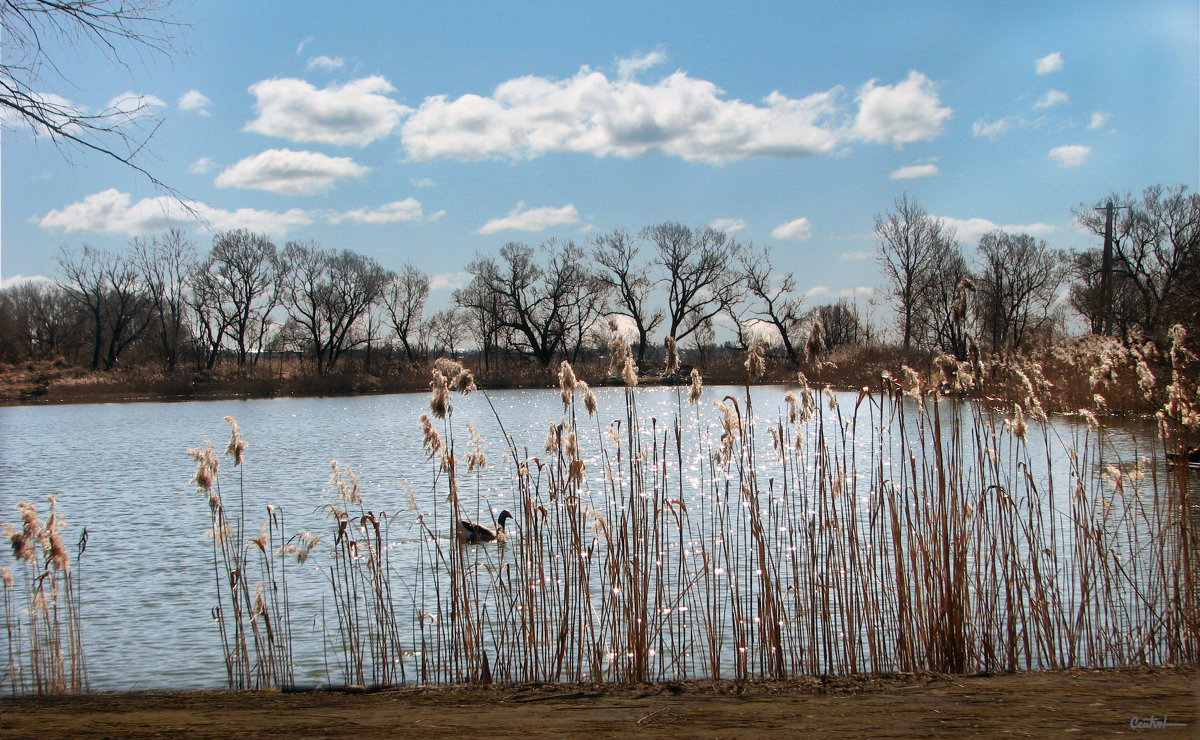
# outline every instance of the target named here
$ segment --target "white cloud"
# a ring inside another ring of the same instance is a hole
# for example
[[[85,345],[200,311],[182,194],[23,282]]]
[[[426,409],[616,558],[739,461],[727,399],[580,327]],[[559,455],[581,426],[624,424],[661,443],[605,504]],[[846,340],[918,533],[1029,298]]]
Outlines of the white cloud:
[[[844,252],[839,255],[839,260],[844,261],[860,261],[869,259],[872,255],[872,252],[864,250],[856,250],[852,251]]]
[[[1055,89],[1050,89],[1034,105],[1034,109],[1044,109],[1069,102],[1069,97],[1068,93]]]
[[[97,110],[52,93],[31,92],[29,96],[31,105],[41,107],[44,118],[67,133],[86,137],[86,132],[74,121],[82,117],[92,117],[94,125],[118,128],[129,125],[135,125],[142,119],[153,115],[166,105],[158,96],[126,92],[112,98],[101,109]],[[27,130],[39,137],[51,135],[46,126],[36,123],[6,107],[0,107],[0,124],[4,129]]]
[[[795,99],[775,90],[758,104],[728,99],[714,83],[678,71],[649,85],[625,76],[612,79],[587,67],[564,81],[529,75],[504,82],[489,95],[468,94],[452,99],[445,95],[428,97],[401,127],[404,147],[412,160],[451,158],[468,160],[493,157],[530,158],[553,152],[578,152],[600,157],[676,156],[686,160],[719,163],[752,157],[790,157],[831,153],[844,141],[863,140],[897,144],[934,138],[952,111],[940,105],[934,84],[918,71],[894,86],[867,83],[857,95],[860,107],[853,125],[844,125],[849,117],[840,101],[841,87]],[[623,75],[658,61],[658,53],[625,62]]]
[[[345,63],[341,57],[331,57],[323,55],[308,59],[306,66],[308,70],[320,69],[326,71],[332,71],[344,67]]]
[[[336,224],[346,221],[365,224],[381,224],[403,222],[413,222],[437,219],[444,215],[445,211],[439,211],[427,217],[423,215],[423,208],[420,202],[412,198],[407,198],[402,200],[391,202],[377,208],[361,208],[330,216],[329,223]]]
[[[811,223],[807,217],[803,217],[778,225],[771,231],[771,236],[776,239],[783,240],[804,240],[811,237]]]
[[[1096,111],[1091,114],[1087,127],[1091,130],[1096,130],[1103,127],[1111,119],[1111,114],[1106,112]]]
[[[997,229],[1011,234],[1024,233],[1034,236],[1043,236],[1057,231],[1057,227],[1052,224],[1041,223],[1013,224],[1000,225],[993,221],[978,217],[966,219],[959,219],[948,217],[940,217],[941,221],[953,228],[960,241],[969,244],[976,243],[984,235]]]
[[[1084,145],[1066,145],[1052,148],[1048,153],[1047,157],[1061,167],[1076,167],[1082,165],[1091,153],[1091,148]]]
[[[719,218],[712,221],[709,225],[712,229],[729,233],[733,233],[745,229],[747,225],[746,219],[734,218]]]
[[[911,179],[935,176],[939,174],[939,170],[936,164],[930,163],[925,164],[903,166],[893,171],[889,177],[894,180]]]
[[[892,86],[876,85],[873,79],[860,88],[858,95],[860,108],[854,127],[860,137],[869,141],[899,145],[916,141],[931,140],[941,134],[941,125],[953,114],[950,108],[940,106],[936,85],[923,74],[913,70],[905,80]]]
[[[873,295],[874,289],[868,286],[857,286],[849,288],[841,289],[835,291],[824,285],[817,285],[805,292],[806,298],[817,298],[823,296],[829,296],[835,298],[855,298]]]
[[[209,172],[215,168],[217,164],[214,160],[209,157],[205,156],[197,159],[188,166],[188,171],[193,174],[201,175]]]
[[[367,224],[382,224],[411,221],[432,221],[444,215],[444,210],[425,216],[421,204],[412,198],[385,204],[377,208],[362,208],[344,212],[325,210],[292,209],[281,212],[247,208],[228,210],[195,201],[181,202],[169,196],[142,199],[134,203],[130,194],[111,189],[87,196],[83,200],[49,212],[37,221],[43,229],[67,232],[94,232],[138,236],[158,233],[169,228],[196,226],[217,230],[244,228],[283,237],[296,228],[318,223],[338,224],[346,221]]]
[[[1043,75],[1061,70],[1063,67],[1063,58],[1061,52],[1054,52],[1036,60],[1035,65],[1035,72],[1039,75]]]
[[[490,220],[477,230],[481,234],[490,234],[506,230],[517,230],[535,232],[544,230],[554,225],[574,223],[578,221],[578,212],[571,203],[560,208],[544,207],[525,209],[523,202],[519,204],[505,216]]]
[[[210,115],[207,109],[211,104],[211,100],[206,96],[197,90],[193,89],[180,96],[177,102],[179,108],[186,111],[195,111],[202,115]]]
[[[655,67],[665,62],[666,56],[665,51],[659,49],[644,55],[618,60],[618,77],[623,80],[631,78],[638,72]]]
[[[271,233],[282,237],[292,228],[312,223],[312,216],[299,208],[283,212],[275,212],[244,208],[231,211],[196,202],[181,203],[168,195],[142,199],[134,203],[130,195],[114,189],[108,189],[88,196],[61,209],[53,209],[38,221],[43,229],[69,232],[95,232],[138,236],[160,232],[169,228],[201,223],[206,223],[216,229],[243,228]]]
[[[1013,121],[1009,118],[1005,118],[990,122],[983,119],[977,120],[972,127],[974,137],[995,138],[1005,133],[1011,128]]]
[[[369,169],[346,157],[333,157],[317,152],[282,149],[271,149],[254,156],[245,158],[221,172],[215,180],[216,186],[264,190],[287,195],[308,195],[329,190],[340,180],[363,176]]]
[[[147,95],[130,92],[126,92],[109,100],[101,115],[114,118],[117,124],[130,123],[144,117],[153,115],[158,108],[166,107],[166,103],[154,95]]]
[[[57,124],[68,132],[78,134],[82,131],[77,124],[68,123],[73,115],[88,114],[88,110],[63,97],[52,93],[35,93],[30,94],[31,102],[41,106],[46,110],[49,122]],[[7,106],[1,106],[0,111],[0,124],[6,130],[29,130],[36,136],[46,136],[50,133],[44,125],[33,123],[27,118],[18,114]],[[55,111],[62,111],[67,115],[55,115]]]
[[[55,282],[53,279],[42,275],[24,276],[19,274],[0,279],[0,290],[7,290],[22,284],[28,283],[49,285]]]
[[[284,212],[269,211],[257,209],[243,208],[232,211],[200,205],[200,215],[203,220],[217,230],[224,230],[242,228],[258,232],[265,232],[277,237],[284,237],[295,228],[312,224],[315,219],[311,213],[302,209],[290,209]]]
[[[320,89],[305,81],[292,78],[262,80],[248,89],[257,99],[255,106],[258,116],[246,125],[246,130],[300,142],[314,141],[331,144],[365,146],[376,140],[390,135],[410,109],[386,96],[395,90],[383,77],[374,76]]]
[[[430,288],[432,291],[445,290],[451,290],[464,288],[471,283],[472,275],[464,271],[458,271],[454,273],[435,274],[430,276]]]

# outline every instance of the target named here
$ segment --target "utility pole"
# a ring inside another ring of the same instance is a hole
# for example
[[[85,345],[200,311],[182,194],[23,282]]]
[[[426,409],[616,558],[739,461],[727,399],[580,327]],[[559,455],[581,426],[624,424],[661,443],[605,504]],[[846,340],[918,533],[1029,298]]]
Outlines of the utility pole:
[[[1111,331],[1113,308],[1112,302],[1113,298],[1112,281],[1113,256],[1112,252],[1113,242],[1112,238],[1114,205],[1110,199],[1105,206],[1106,217],[1101,269],[1101,281],[1100,285],[1101,301],[1100,334],[1108,335]]]
[[[1114,239],[1113,234],[1115,209],[1128,209],[1131,206],[1116,206],[1110,199],[1103,209],[1106,215],[1104,241],[1102,256],[1100,290],[1100,310],[1099,325],[1093,324],[1093,331],[1098,329],[1099,333],[1107,335],[1113,330],[1114,318],[1113,303],[1114,251]]]

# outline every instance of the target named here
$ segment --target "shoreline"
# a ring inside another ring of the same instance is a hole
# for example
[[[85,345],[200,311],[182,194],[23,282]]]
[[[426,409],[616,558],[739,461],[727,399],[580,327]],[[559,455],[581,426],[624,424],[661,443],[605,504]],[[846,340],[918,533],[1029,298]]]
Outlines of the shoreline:
[[[278,691],[162,690],[41,697],[21,697],[0,699],[0,733],[5,737],[152,737],[156,736],[221,737],[237,734],[258,737],[391,737],[419,731],[424,738],[475,735],[540,737],[637,735],[641,737],[871,736],[926,738],[932,735],[986,734],[1036,737],[1069,733],[1090,737],[1116,736],[1153,728],[1155,737],[1195,737],[1200,730],[1199,669],[1196,665],[1135,668],[1079,669],[972,675],[898,674],[798,678],[789,680],[692,681],[651,684],[531,684],[476,686],[399,687],[362,692],[323,690],[288,693]]]

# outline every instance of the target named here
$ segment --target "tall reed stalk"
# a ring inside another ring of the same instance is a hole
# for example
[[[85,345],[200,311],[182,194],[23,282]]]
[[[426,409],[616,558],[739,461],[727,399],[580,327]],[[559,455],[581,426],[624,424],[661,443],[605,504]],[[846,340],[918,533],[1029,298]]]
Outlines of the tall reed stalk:
[[[56,497],[50,496],[49,518],[43,523],[39,517],[36,505],[20,501],[21,527],[1,523],[18,567],[0,566],[0,590],[3,598],[7,654],[4,678],[12,695],[32,693],[39,695],[86,692],[89,686],[83,645],[81,611],[81,559],[87,543],[87,529],[80,535],[74,567],[62,537],[66,525],[58,511]]]
[[[335,463],[332,485],[339,499],[326,507],[336,526],[326,573],[338,634],[340,667],[348,683],[622,682],[928,671],[957,673],[1069,667],[1196,663],[1200,658],[1200,540],[1195,480],[1185,468],[1161,465],[1165,450],[1183,451],[1200,423],[1180,329],[1171,355],[1176,372],[1165,395],[1157,440],[1143,442],[1135,459],[1113,458],[1112,434],[1088,408],[1075,426],[1051,423],[1042,408],[1049,385],[1036,367],[938,359],[941,377],[922,377],[910,370],[851,395],[810,388],[803,374],[785,397],[785,408],[759,411],[750,382],[762,372],[762,348],[751,348],[745,388],[702,405],[702,381],[694,370],[691,389],[678,389],[672,418],[643,416],[629,348],[614,340],[612,374],[624,380],[622,411],[609,421],[598,415],[595,395],[566,362],[559,371],[563,416],[551,421],[546,441],[536,446],[510,436],[494,406],[508,476],[489,475],[483,439],[456,417],[449,393],[475,390],[468,370],[444,360],[434,368],[429,412],[420,420],[434,494],[413,521],[422,536],[400,573],[389,559],[391,517],[365,509],[352,471]],[[265,659],[253,615],[287,623],[287,602],[255,612],[242,580],[227,575],[244,568],[243,549],[225,550],[226,535],[214,539],[214,563],[230,627],[222,621],[231,684],[248,683]],[[462,544],[454,534],[462,518],[488,524],[500,495],[513,502],[515,523],[493,544]],[[965,388],[985,396],[996,376],[1021,391],[1012,399],[985,404],[960,400]],[[219,495],[210,493],[216,533],[228,531]],[[211,450],[194,454],[206,471]]]

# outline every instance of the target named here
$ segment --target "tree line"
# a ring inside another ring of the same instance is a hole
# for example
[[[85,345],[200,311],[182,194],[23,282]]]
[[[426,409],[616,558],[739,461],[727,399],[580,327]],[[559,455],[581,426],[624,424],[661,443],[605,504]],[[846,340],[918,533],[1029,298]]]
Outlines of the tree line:
[[[929,215],[916,201],[903,196],[875,219],[876,257],[884,277],[886,293],[896,308],[896,323],[903,347],[941,350],[964,359],[972,342],[993,353],[1017,352],[1037,338],[1059,331],[1072,313],[1083,321],[1092,334],[1108,333],[1127,341],[1142,339],[1161,341],[1172,325],[1195,326],[1200,310],[1200,195],[1188,192],[1185,185],[1148,187],[1139,198],[1115,193],[1095,204],[1082,204],[1073,210],[1077,226],[1103,244],[1106,237],[1111,240],[1111,256],[1106,269],[1102,245],[1074,252],[1053,248],[1033,235],[995,230],[980,237],[973,259],[968,259],[951,226]],[[1109,226],[1106,213],[1108,203],[1118,204],[1119,217]]]
[[[773,249],[745,243],[718,229],[664,222],[634,232],[618,227],[582,243],[554,238],[535,246],[512,241],[468,263],[469,285],[454,291],[449,307],[428,311],[432,277],[409,262],[393,272],[366,255],[293,240],[280,248],[267,236],[240,229],[217,233],[205,254],[179,229],[132,241],[120,254],[84,246],[59,252],[59,277],[51,282],[25,282],[0,291],[0,359],[11,362],[58,357],[97,370],[154,362],[167,371],[253,365],[265,352],[290,352],[311,360],[318,375],[332,371],[348,353],[385,353],[411,364],[436,355],[475,351],[485,373],[503,362],[548,367],[558,360],[603,354],[614,318],[630,335],[639,366],[656,356],[657,343],[670,336],[702,360],[714,349],[718,327],[729,328],[734,346],[744,348],[761,335],[784,362],[799,363],[812,351],[878,340],[878,332],[857,305],[848,300],[807,308],[795,273],[775,270]],[[1200,197],[1181,186],[1148,188],[1140,199],[1114,194],[1107,199],[1122,205],[1112,227],[1112,259],[1106,277],[1101,246],[1074,253],[1056,249],[1030,234],[996,231],[982,236],[970,260],[952,229],[905,194],[874,219],[875,253],[895,315],[895,330],[904,349],[939,350],[965,357],[972,342],[991,352],[1016,351],[1061,329],[1072,312],[1093,331],[1157,339],[1176,321],[1194,325],[1200,298]],[[1079,227],[1103,239],[1107,228],[1104,210],[1083,204],[1074,211]]]

